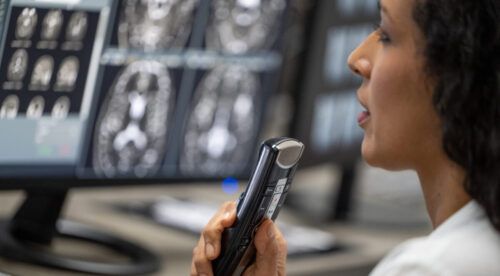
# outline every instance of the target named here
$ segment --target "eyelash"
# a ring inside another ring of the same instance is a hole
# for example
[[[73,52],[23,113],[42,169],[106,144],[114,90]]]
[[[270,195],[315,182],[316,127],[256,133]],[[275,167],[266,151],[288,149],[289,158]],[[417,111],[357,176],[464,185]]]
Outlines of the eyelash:
[[[378,37],[378,41],[384,44],[391,42],[391,40],[389,36],[382,28],[379,22],[374,25],[374,31],[377,33]]]

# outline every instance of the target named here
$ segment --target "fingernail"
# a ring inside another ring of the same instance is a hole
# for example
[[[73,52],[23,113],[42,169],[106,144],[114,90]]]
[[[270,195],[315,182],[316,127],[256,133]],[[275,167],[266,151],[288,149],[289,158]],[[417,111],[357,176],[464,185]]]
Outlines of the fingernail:
[[[206,246],[206,254],[208,258],[213,258],[215,254],[214,246],[209,243],[207,243]]]
[[[231,213],[230,211],[225,211],[224,216],[223,214],[223,219],[228,219],[230,217]]]

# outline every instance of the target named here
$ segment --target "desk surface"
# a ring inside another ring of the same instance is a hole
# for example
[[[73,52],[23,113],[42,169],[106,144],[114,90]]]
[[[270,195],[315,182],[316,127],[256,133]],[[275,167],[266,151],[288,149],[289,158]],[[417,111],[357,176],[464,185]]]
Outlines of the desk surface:
[[[118,212],[109,207],[109,203],[153,199],[162,195],[181,196],[188,194],[195,200],[200,199],[206,201],[219,202],[234,199],[234,196],[223,196],[218,188],[211,186],[190,184],[182,186],[160,186],[126,187],[99,189],[81,189],[71,191],[68,197],[64,214],[66,218],[75,220],[115,234],[143,245],[158,254],[163,261],[163,267],[156,275],[188,275],[190,270],[190,263],[192,251],[198,238],[191,234],[160,226],[143,219]],[[317,227],[334,233],[342,243],[350,249],[340,252],[312,256],[289,258],[287,265],[288,275],[365,275],[391,248],[410,237],[425,234],[426,229],[375,229],[349,224],[325,224]],[[68,272],[13,262],[0,258],[0,270],[15,275],[69,275]],[[94,259],[105,259],[109,258],[110,253],[101,248],[65,241],[56,241],[54,245],[57,251],[68,252],[73,256],[87,256]],[[23,196],[21,192],[0,192],[0,216],[6,217],[11,215],[21,201]],[[291,211],[285,208],[280,216],[285,222],[300,223],[300,219],[293,215]]]

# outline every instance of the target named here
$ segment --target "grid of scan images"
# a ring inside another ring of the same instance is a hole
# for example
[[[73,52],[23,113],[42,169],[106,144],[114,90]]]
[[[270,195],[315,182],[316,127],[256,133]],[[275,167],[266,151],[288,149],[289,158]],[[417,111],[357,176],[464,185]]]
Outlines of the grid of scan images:
[[[24,7],[13,7],[11,11],[11,19],[10,26],[17,26],[8,29],[1,67],[2,74],[0,78],[3,99],[0,109],[0,118],[14,118],[24,115],[29,118],[39,118],[43,115],[50,113],[53,118],[66,118],[69,113],[79,113],[83,94],[83,82],[85,81],[89,64],[87,53],[92,50],[93,45],[86,42],[94,40],[97,14],[66,10]]]
[[[20,163],[51,162],[55,165],[73,162],[79,178],[150,178],[161,179],[246,177],[255,158],[265,105],[271,93],[277,87],[281,63],[282,36],[288,5],[287,0],[138,0],[73,1],[54,0],[49,2],[12,0],[3,2],[5,17],[0,83],[3,90],[0,94],[0,124],[14,120],[27,124],[34,141],[27,141],[26,153]],[[61,159],[59,154],[65,150],[71,153],[71,158]],[[68,132],[70,124],[78,125],[74,131]],[[67,131],[66,140],[59,137]],[[58,138],[50,133],[59,133]]]

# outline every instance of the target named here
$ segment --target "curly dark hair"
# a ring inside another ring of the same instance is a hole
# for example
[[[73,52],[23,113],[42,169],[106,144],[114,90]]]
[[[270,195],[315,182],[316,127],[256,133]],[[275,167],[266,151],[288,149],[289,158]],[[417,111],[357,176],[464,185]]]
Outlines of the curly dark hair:
[[[443,143],[444,149],[449,158],[464,168],[466,172],[465,191],[484,208],[489,219],[495,228],[500,232],[500,68],[500,0],[416,0],[413,17],[426,39],[424,53],[426,61],[426,73],[436,81],[436,85],[433,96],[433,104],[441,119],[443,134]]]

